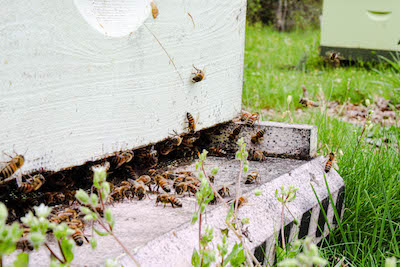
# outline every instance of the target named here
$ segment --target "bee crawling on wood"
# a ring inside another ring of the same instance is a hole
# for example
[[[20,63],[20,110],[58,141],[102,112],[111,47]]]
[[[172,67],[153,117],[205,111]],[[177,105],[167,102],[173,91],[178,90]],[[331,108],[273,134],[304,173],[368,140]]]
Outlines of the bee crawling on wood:
[[[205,74],[203,70],[196,68],[193,64],[193,68],[197,71],[195,73],[191,73],[195,75],[192,79],[192,82],[195,83],[199,82],[203,80],[204,80],[205,76]]]
[[[25,161],[24,156],[20,155],[16,155],[16,156],[11,158],[11,159],[5,166],[0,169],[0,181],[11,177],[17,170],[21,168]],[[18,186],[20,186],[22,182],[21,180],[21,176],[17,178],[17,182]]]
[[[251,171],[247,176],[247,180],[246,178],[245,184],[251,184],[257,182],[257,184],[260,180],[260,174],[256,171]]]
[[[43,175],[42,174],[38,174],[29,179],[25,182],[21,183],[21,185],[22,186],[18,187],[18,190],[24,193],[27,193],[38,190],[45,182],[45,179]]]
[[[265,129],[262,129],[258,131],[257,132],[254,136],[251,137],[251,142],[255,144],[257,144],[261,142],[265,133]]]
[[[155,3],[153,2],[155,1],[151,1],[150,5],[151,3],[152,15],[154,19],[156,19],[159,13],[159,11]]]

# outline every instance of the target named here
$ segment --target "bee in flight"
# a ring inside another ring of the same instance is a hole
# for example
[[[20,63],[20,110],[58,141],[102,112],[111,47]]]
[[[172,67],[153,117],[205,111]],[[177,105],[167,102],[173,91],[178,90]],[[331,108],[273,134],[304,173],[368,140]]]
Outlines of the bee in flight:
[[[329,153],[329,157],[325,165],[324,171],[326,172],[324,173],[328,173],[331,169],[335,159],[335,153],[331,152]]]
[[[265,133],[265,129],[262,129],[258,131],[257,132],[254,136],[251,137],[251,142],[255,144],[260,143]]]
[[[44,184],[45,180],[44,176],[42,174],[38,174],[29,179],[25,182],[21,183],[21,186],[17,189],[22,192],[27,193],[38,190],[43,184]]]
[[[195,73],[191,73],[195,75],[192,79],[192,82],[195,83],[199,82],[203,80],[204,80],[205,76],[205,74],[203,70],[197,68],[193,65],[194,69],[195,67],[196,72]]]
[[[245,184],[251,184],[255,182],[259,182],[260,178],[260,176],[258,172],[256,171],[251,171],[247,176],[247,178],[245,182]]]

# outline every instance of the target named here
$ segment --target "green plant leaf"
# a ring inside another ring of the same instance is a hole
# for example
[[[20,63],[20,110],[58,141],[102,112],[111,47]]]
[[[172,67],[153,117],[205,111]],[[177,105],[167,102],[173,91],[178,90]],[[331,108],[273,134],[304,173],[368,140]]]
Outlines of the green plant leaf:
[[[14,267],[27,267],[29,263],[29,254],[27,253],[22,252],[17,255],[17,259],[13,262]]]
[[[242,247],[241,246],[237,254],[233,257],[232,258],[230,261],[230,262],[233,267],[240,266],[241,266],[241,265],[246,259],[244,251]]]
[[[69,239],[62,239],[61,244],[61,248],[65,257],[65,259],[68,263],[73,261],[74,256],[73,250],[75,246],[75,245],[73,241]]]
[[[106,236],[110,234],[109,232],[103,232],[96,230],[98,229],[93,228],[94,231],[100,236]]]
[[[97,247],[97,241],[93,236],[90,240],[90,243],[93,250],[95,250]]]
[[[200,257],[196,249],[194,249],[192,254],[192,258],[191,261],[192,265],[196,267],[199,266],[200,266]]]

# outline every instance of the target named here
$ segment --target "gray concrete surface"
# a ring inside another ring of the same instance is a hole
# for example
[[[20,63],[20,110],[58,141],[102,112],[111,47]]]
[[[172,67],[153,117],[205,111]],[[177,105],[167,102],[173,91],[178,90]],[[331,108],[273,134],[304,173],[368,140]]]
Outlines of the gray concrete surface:
[[[268,252],[264,260],[274,257],[274,236],[280,226],[280,216],[281,208],[280,204],[274,197],[274,192],[282,185],[287,186],[291,184],[300,187],[296,200],[288,206],[300,222],[303,214],[312,209],[313,211],[306,234],[314,236],[317,243],[321,237],[315,237],[319,214],[319,207],[310,185],[311,183],[322,201],[328,196],[323,177],[323,158],[319,158],[309,161],[291,159],[269,158],[263,162],[250,162],[250,170],[258,170],[261,175],[261,184],[242,185],[243,193],[249,198],[249,203],[238,210],[242,218],[247,217],[251,220],[248,226],[249,238],[247,245],[258,255],[260,250]],[[172,208],[169,204],[164,209],[162,205],[155,207],[155,195],[150,195],[150,199],[129,201],[115,204],[111,209],[116,218],[115,233],[121,240],[133,253],[142,266],[190,266],[190,261],[193,249],[198,245],[198,225],[190,225],[190,219],[196,207],[195,197],[182,197],[183,208]],[[77,248],[73,266],[101,266],[106,258],[118,258],[124,266],[135,266],[128,257],[123,255],[123,249],[110,237],[98,237],[98,248],[93,252],[88,244]],[[215,182],[216,185],[224,184],[229,186],[234,197],[234,181],[238,174],[238,162],[221,158],[209,157],[206,163],[206,167],[209,171],[213,166],[219,166],[220,170]],[[224,221],[227,211],[224,205],[208,206],[205,224],[215,227],[214,247],[222,238],[219,229],[226,228]],[[343,186],[343,181],[334,170],[326,176],[335,202],[338,190]],[[46,250],[42,249],[38,252],[31,253],[30,266],[47,266],[49,262],[49,257]],[[289,234],[294,235],[302,227],[294,226],[290,229]],[[229,240],[231,247],[237,240],[230,233]],[[256,189],[262,189],[262,195],[257,197],[253,194]],[[285,215],[285,224],[290,224],[292,217]],[[194,170],[194,164],[178,169]],[[332,208],[328,207],[328,216],[332,222]],[[87,237],[91,236],[92,231],[88,227],[85,231]],[[324,228],[323,235],[328,233],[327,227]],[[7,263],[14,257],[7,257]]]
[[[248,148],[252,148],[263,151],[268,156],[289,158],[306,159],[310,159],[316,156],[318,127],[313,125],[294,124],[266,121],[260,121],[253,127],[247,126],[243,127],[237,139],[243,138]],[[237,149],[235,142],[231,142],[228,137],[234,128],[243,123],[239,122],[234,123],[232,122],[218,129],[217,131],[213,129],[210,138],[211,142],[209,146],[218,146],[222,144],[222,147],[228,150],[236,151]],[[265,129],[265,134],[261,144],[253,144],[250,140],[252,136],[261,129]]]

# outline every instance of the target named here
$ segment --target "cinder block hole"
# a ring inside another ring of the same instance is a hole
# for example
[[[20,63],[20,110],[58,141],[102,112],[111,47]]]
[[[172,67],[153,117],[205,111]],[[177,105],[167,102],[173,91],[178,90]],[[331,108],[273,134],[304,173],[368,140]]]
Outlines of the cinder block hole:
[[[85,0],[74,0],[75,5],[85,20],[95,29],[106,36],[115,37],[121,37],[126,36],[135,31],[141,26],[148,17],[151,11],[150,4],[150,0],[137,0],[133,1],[117,0],[109,1],[95,0],[91,1]]]

